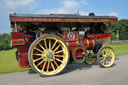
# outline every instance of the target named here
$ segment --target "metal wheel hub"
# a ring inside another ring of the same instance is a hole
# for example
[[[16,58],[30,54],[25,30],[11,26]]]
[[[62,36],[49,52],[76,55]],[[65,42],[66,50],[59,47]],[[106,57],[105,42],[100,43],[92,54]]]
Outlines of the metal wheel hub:
[[[54,56],[52,52],[49,52],[45,55],[47,55],[47,58],[52,59],[53,59],[53,55]]]

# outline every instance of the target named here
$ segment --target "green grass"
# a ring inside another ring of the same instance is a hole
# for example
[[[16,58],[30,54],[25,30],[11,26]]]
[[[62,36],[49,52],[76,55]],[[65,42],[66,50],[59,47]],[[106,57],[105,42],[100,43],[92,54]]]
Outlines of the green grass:
[[[27,69],[25,68],[20,68],[16,59],[15,54],[16,49],[12,49],[10,50],[4,51],[0,51],[0,73],[5,73],[14,72],[18,72],[28,70],[28,67]]]
[[[13,49],[5,51],[0,51],[0,75],[2,73],[17,72],[25,71],[30,69],[31,68],[27,68],[27,69],[19,67],[18,63],[16,59],[15,54],[16,49]],[[106,46],[111,46],[114,50],[117,56],[119,55],[128,54],[128,44],[124,45],[108,45]]]
[[[116,56],[127,54],[128,54],[128,44],[123,44],[125,45],[106,45],[112,47],[114,50],[116,54]]]

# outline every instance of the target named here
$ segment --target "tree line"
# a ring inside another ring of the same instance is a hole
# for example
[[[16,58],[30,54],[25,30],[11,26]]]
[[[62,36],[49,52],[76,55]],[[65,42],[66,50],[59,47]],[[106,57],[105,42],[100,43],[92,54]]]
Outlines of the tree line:
[[[122,40],[128,40],[128,19],[123,19],[119,20],[119,21],[115,23],[111,23],[110,29],[112,30],[112,35],[111,39],[114,40],[116,39],[116,31],[119,30],[119,39]],[[0,34],[0,50],[7,50],[11,48],[10,46],[11,44],[11,35],[7,33],[2,33],[4,34]]]
[[[123,19],[119,20],[119,21],[115,23],[111,23],[112,36],[111,39],[114,40],[116,39],[116,33],[118,29],[119,31],[119,39],[122,40],[128,40],[128,19]]]
[[[0,34],[0,50],[7,50],[11,48],[10,46],[11,40],[11,36],[7,33],[2,33],[4,34]]]

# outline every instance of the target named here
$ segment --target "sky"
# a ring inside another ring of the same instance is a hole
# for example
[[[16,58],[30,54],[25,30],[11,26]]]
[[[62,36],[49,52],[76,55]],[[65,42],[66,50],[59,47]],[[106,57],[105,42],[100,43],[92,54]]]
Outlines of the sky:
[[[18,14],[54,14],[52,13],[57,14],[76,14],[78,11],[80,15],[87,15],[92,12],[99,16],[116,16],[120,19],[128,19],[128,0],[0,0],[0,34],[5,33],[10,33],[11,31],[9,18],[9,14],[17,13]]]

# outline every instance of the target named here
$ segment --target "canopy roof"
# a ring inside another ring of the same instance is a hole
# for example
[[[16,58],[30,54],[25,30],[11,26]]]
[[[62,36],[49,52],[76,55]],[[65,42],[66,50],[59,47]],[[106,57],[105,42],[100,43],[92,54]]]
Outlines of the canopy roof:
[[[118,18],[114,16],[87,16],[72,14],[51,14],[47,15],[35,14],[10,14],[10,21],[13,22],[75,22],[75,23],[79,22],[83,23],[90,22],[117,22],[118,20]]]

